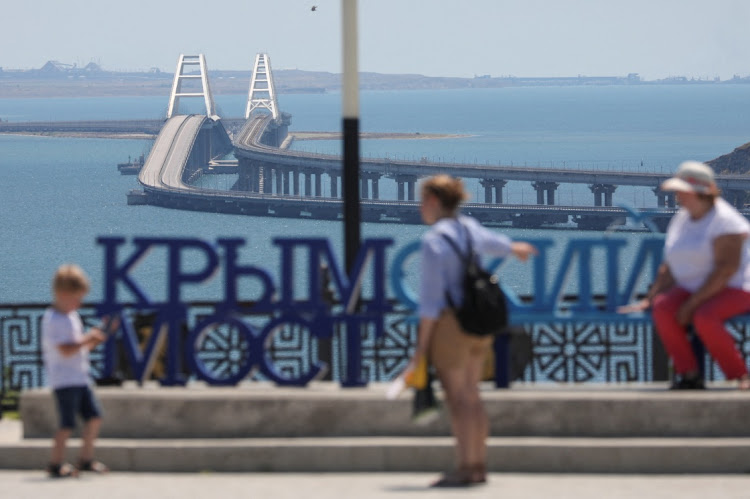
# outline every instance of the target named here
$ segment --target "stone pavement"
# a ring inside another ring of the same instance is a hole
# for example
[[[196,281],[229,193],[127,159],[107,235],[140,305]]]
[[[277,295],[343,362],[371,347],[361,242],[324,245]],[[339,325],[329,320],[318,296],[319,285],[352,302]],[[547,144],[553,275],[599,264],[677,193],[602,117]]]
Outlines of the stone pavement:
[[[0,445],[4,443],[12,443],[20,441],[22,437],[22,423],[18,420],[12,420],[4,418],[0,420]]]
[[[360,499],[383,498],[393,499],[422,497],[449,498],[491,498],[620,499],[629,498],[646,499],[657,498],[704,499],[718,497],[729,499],[750,497],[750,475],[626,475],[492,474],[488,485],[464,490],[436,490],[425,487],[436,475],[421,473],[351,473],[312,474],[258,473],[211,473],[191,474],[115,473],[105,476],[85,476],[79,479],[50,480],[40,471],[0,471],[0,497],[18,499],[80,499],[89,497],[157,499],[222,498],[288,499],[303,497],[307,499],[355,498]]]
[[[432,423],[418,427],[411,420],[411,401],[408,395],[393,401],[385,400],[385,384],[372,384],[366,388],[344,388],[329,382],[319,382],[303,390],[255,384],[228,388],[198,386],[100,388],[97,392],[106,414],[96,454],[118,472],[282,472],[287,473],[436,472],[452,467],[455,452],[445,411]],[[750,394],[720,386],[697,393],[667,391],[664,383],[605,386],[550,385],[531,387],[516,384],[511,390],[486,389],[482,393],[491,423],[491,437],[488,441],[488,470],[503,473],[750,473],[750,427],[747,423]],[[0,469],[38,469],[49,457],[50,438],[56,426],[53,398],[48,390],[33,390],[22,393],[23,440],[17,429],[0,430]],[[75,459],[80,440],[71,440],[68,459]]]

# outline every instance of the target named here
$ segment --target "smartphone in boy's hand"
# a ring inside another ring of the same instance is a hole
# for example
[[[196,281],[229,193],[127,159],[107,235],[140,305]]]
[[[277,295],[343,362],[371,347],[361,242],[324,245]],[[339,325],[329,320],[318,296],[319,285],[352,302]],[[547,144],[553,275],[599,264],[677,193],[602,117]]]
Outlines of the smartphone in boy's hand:
[[[106,340],[106,337],[113,333],[118,329],[120,324],[120,320],[118,316],[103,316],[99,322],[92,328],[98,330],[103,336]]]

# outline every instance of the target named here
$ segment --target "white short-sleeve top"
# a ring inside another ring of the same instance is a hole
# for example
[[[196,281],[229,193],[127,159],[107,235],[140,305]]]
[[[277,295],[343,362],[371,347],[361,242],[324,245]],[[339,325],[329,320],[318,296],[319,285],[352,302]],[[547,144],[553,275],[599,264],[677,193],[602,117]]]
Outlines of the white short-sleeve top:
[[[698,220],[692,220],[689,213],[683,207],[676,213],[668,225],[664,251],[664,258],[678,286],[692,292],[700,288],[714,269],[714,259],[713,242],[718,236],[734,234],[750,235],[750,222],[732,206],[721,198],[717,198],[714,207],[708,213]],[[746,237],[742,250],[740,267],[730,280],[727,287],[750,290],[750,240]]]
[[[79,343],[84,337],[83,325],[78,313],[74,311],[67,314],[62,313],[51,307],[45,311],[42,321],[42,347],[44,363],[46,369],[48,384],[53,389],[78,386],[85,386],[90,384],[89,368],[90,369],[88,350],[83,347],[71,355],[65,356],[59,350],[59,345]]]

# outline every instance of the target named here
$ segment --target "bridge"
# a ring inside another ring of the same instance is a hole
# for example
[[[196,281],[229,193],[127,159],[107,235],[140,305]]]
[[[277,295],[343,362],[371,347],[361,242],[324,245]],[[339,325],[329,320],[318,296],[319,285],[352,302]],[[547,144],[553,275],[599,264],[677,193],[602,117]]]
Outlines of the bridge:
[[[215,113],[204,56],[180,56],[170,99],[168,115],[139,177],[144,192],[131,194],[128,201],[134,204],[145,203],[172,208],[263,216],[305,217],[335,220],[342,218],[341,184],[342,162],[339,156],[295,151],[280,147],[287,136],[291,115],[280,112],[274,89],[270,61],[266,54],[257,54],[249,91],[244,125],[231,142],[221,119]],[[618,186],[637,186],[651,188],[657,197],[658,210],[650,210],[657,225],[663,229],[675,210],[674,194],[660,191],[659,186],[669,175],[661,173],[620,172],[497,165],[394,160],[386,158],[361,159],[362,220],[373,222],[420,223],[416,186],[419,178],[443,172],[477,181],[484,189],[484,201],[466,204],[464,211],[489,224],[510,224],[517,227],[539,227],[544,225],[574,222],[579,228],[600,230],[624,221],[627,211],[613,206],[613,194]],[[230,191],[195,187],[193,181],[233,150],[239,178]],[[593,194],[593,207],[557,205],[555,193],[561,183],[586,184]],[[727,198],[737,206],[744,207],[746,191],[750,191],[750,177],[741,175],[718,175],[717,182]],[[503,202],[503,187],[510,181],[530,182],[537,194],[537,205],[511,205]],[[201,98],[206,104],[206,115],[177,115],[180,98]],[[381,182],[384,178],[395,182],[396,199],[381,199]],[[184,72],[190,65],[199,67],[199,74]],[[182,87],[197,82],[201,86],[188,91]],[[324,180],[330,188],[324,196]]]

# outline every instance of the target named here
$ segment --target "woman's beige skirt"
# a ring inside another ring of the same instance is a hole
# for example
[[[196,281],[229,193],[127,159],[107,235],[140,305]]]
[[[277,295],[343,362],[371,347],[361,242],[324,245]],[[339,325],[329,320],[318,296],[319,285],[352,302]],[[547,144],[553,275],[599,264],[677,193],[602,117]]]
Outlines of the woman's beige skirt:
[[[452,310],[446,309],[441,314],[438,320],[436,329],[430,340],[430,359],[433,366],[439,371],[464,368],[474,359],[485,359],[492,345],[494,336],[490,335],[483,337],[466,333],[461,328]]]

